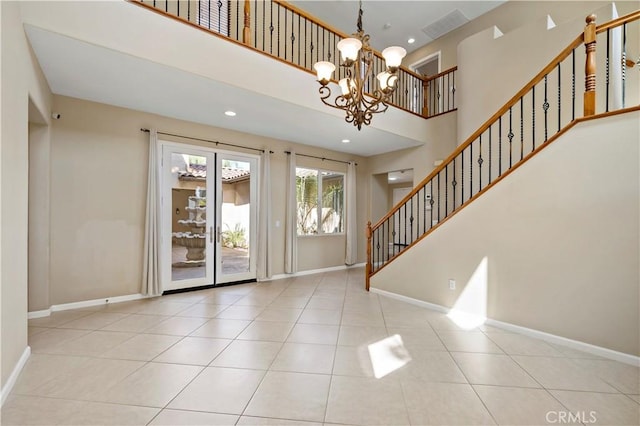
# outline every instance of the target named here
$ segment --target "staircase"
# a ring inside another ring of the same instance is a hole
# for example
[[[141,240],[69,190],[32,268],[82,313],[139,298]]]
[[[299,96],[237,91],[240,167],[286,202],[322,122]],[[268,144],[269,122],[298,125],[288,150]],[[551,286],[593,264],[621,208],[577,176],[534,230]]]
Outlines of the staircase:
[[[638,64],[627,57],[628,33],[637,35],[640,10],[601,25],[596,25],[594,14],[587,17],[585,30],[498,111],[465,141],[439,166],[421,182],[397,205],[376,224],[368,224],[367,245],[366,288],[370,288],[371,278],[529,160],[578,123],[588,120],[638,110],[640,102],[637,87],[627,90],[627,72],[637,72]],[[600,55],[604,60],[596,60],[596,46]],[[638,50],[637,41],[631,49]]]

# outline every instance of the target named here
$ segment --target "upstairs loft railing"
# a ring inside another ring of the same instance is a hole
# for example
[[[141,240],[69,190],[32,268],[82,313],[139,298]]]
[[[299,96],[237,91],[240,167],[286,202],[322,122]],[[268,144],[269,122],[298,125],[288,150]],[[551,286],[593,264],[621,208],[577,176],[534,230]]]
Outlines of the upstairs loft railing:
[[[465,141],[438,167],[412,190],[408,195],[375,225],[368,224],[366,284],[368,290],[371,277],[432,231],[537,153],[582,118],[600,114],[606,115],[637,108],[640,104],[639,29],[640,10],[596,27],[594,15],[589,16],[584,32],[580,35],[496,113]],[[596,47],[605,54],[596,57]],[[631,51],[635,58],[628,57]]]
[[[340,55],[336,45],[341,39],[349,36],[290,4],[279,0],[199,0],[128,0],[148,9],[192,25],[211,33],[251,48],[315,75],[313,64],[318,61],[327,61],[336,64],[336,80],[345,77],[345,69],[340,66]],[[397,88],[389,104],[411,113],[427,118],[455,110],[455,67],[430,78],[426,78],[402,66],[398,72]],[[365,85],[367,94],[373,91],[377,73],[385,71],[384,58],[376,51],[371,75]]]

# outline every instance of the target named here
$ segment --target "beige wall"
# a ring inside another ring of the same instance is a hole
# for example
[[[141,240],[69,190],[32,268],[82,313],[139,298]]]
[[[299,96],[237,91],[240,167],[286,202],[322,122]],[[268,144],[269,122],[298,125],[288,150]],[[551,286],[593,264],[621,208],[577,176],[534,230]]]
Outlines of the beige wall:
[[[373,223],[379,220],[389,211],[388,206],[392,201],[388,194],[387,179],[386,173],[399,170],[413,169],[414,175],[413,187],[423,180],[434,168],[434,162],[448,157],[456,147],[457,112],[453,112],[428,119],[429,126],[428,142],[418,147],[401,150],[368,158],[370,192],[369,199],[369,205],[370,217]]]
[[[47,122],[51,112],[51,92],[33,56],[23,31],[18,2],[2,2],[0,4],[1,58],[1,110],[0,189],[1,241],[0,248],[1,364],[1,383],[3,388],[27,345],[27,338],[28,214],[29,126],[29,98]]]
[[[436,52],[441,51],[441,69],[445,70],[458,64],[458,44],[465,39],[492,26],[497,26],[505,34],[550,15],[556,24],[577,19],[582,20],[593,11],[610,3],[606,1],[509,1],[435,41],[417,49],[405,57],[403,64],[410,65]],[[637,8],[637,1],[616,2],[621,15]],[[513,61],[508,61],[508,65],[513,65]],[[540,68],[547,64],[541,64]]]
[[[29,115],[29,153],[28,224],[28,312],[49,309],[50,233],[50,137],[49,126],[41,124],[42,120],[32,103]],[[38,122],[33,122],[34,118]]]
[[[51,303],[56,304],[136,293],[140,291],[142,245],[146,186],[148,135],[138,129],[154,127],[174,133],[217,140],[274,151],[272,165],[272,232],[273,274],[281,274],[284,269],[284,187],[286,176],[286,149],[345,161],[356,160],[360,165],[358,171],[358,202],[360,206],[367,206],[366,160],[350,155],[237,132],[65,97],[55,96],[55,110],[62,114],[62,119],[54,122],[52,134]],[[344,236],[303,238],[299,250],[299,270],[323,268],[344,265]],[[365,233],[366,209],[360,208],[358,212],[358,263],[365,260]],[[345,172],[344,164],[299,157],[298,165]]]
[[[488,262],[487,317],[634,355],[640,355],[639,304],[639,179],[638,146],[640,113],[636,112],[581,124],[570,131],[462,211],[424,240],[374,276],[371,286],[448,307],[452,307],[464,292],[467,283],[484,257]],[[457,289],[451,292],[447,286],[450,278],[457,280]]]
[[[585,24],[584,16],[576,10],[575,18],[565,22],[557,22],[555,27],[547,30],[547,17],[531,19],[524,25],[496,38],[492,27],[460,42],[458,46],[458,77],[456,81],[457,88],[458,122],[458,142],[461,143],[475,131],[563,50],[583,32]],[[576,91],[577,103],[576,108],[578,116],[582,116],[582,96],[584,84],[584,47],[579,47],[576,51]],[[562,78],[565,100],[564,117],[563,123],[570,121],[570,98],[571,76],[569,71],[572,63],[568,60],[563,63],[565,72]],[[549,77],[550,102],[549,123],[557,122],[557,77],[555,70]],[[601,22],[606,22],[612,19],[612,7],[609,5],[596,8],[592,4],[590,11],[595,11]],[[539,124],[542,114],[543,84],[537,87],[536,105]],[[601,59],[598,77],[604,83],[604,63],[606,44],[602,42],[598,52]],[[527,105],[531,102],[529,94],[524,101]],[[604,99],[603,90],[598,97]]]

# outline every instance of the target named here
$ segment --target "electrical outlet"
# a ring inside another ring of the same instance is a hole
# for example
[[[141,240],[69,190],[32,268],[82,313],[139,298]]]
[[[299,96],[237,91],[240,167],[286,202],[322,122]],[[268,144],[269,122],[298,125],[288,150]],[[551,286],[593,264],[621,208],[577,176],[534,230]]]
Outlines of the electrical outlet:
[[[455,290],[456,286],[456,281],[453,279],[449,279],[449,289],[451,290]]]

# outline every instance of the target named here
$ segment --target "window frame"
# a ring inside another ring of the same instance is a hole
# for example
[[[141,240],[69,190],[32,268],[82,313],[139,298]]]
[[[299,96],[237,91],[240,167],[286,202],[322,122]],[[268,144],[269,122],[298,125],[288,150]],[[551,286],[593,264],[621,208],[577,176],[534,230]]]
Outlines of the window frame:
[[[316,223],[317,225],[315,233],[303,234],[299,233],[298,226],[298,216],[296,213],[296,237],[312,237],[335,236],[345,235],[345,226],[344,222],[345,218],[345,210],[344,208],[346,200],[346,173],[342,172],[314,167],[298,166],[297,164],[296,169],[296,180],[298,177],[298,169],[310,170],[317,172],[317,179],[318,179],[315,211]],[[342,231],[338,232],[325,232],[322,228],[322,217],[324,185],[324,177],[323,173],[342,177],[342,202],[343,210],[340,218],[342,226]],[[298,202],[296,194],[296,209]]]

